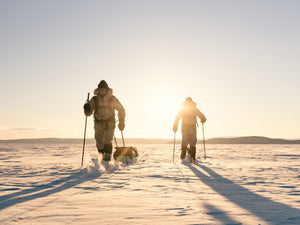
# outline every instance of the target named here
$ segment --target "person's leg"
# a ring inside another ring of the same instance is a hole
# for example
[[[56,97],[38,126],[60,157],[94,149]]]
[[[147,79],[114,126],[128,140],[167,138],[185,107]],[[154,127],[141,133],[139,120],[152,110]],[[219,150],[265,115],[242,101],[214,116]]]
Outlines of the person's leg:
[[[115,123],[113,122],[108,122],[107,125],[106,130],[104,132],[104,151],[106,156],[104,160],[109,161],[111,160],[112,148],[112,142],[114,135]]]
[[[193,159],[190,161],[194,162],[196,157],[196,151],[197,135],[197,130],[196,126],[194,126],[190,128],[189,136],[190,152],[189,150],[190,154],[190,158]]]
[[[190,158],[192,159],[191,162],[194,162],[196,157],[196,146],[192,146],[191,148],[190,146],[190,152],[189,150],[190,154]]]
[[[102,125],[101,127],[101,123],[96,123],[96,121],[94,126],[95,132],[95,137],[94,135],[96,142],[96,146],[99,153],[103,154],[104,150],[104,131]]]
[[[182,127],[182,139],[181,150],[181,154],[180,158],[183,159],[185,158],[186,154],[187,147],[188,143],[188,131],[187,127],[183,126]]]

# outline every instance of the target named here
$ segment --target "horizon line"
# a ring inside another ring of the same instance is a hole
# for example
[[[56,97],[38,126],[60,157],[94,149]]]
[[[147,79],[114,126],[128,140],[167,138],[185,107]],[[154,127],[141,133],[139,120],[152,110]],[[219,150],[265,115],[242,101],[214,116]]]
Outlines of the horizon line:
[[[274,139],[293,140],[300,140],[300,138],[290,138],[272,137],[263,136],[253,135],[246,135],[244,136],[222,136],[206,138],[206,140],[212,139],[227,138],[241,138],[248,137],[265,138]],[[53,139],[59,139],[63,140],[70,139],[77,139],[75,140],[84,139],[82,138],[75,137],[73,138],[69,138],[51,137],[44,137],[40,138],[36,137],[38,138],[22,138],[4,139],[0,139],[0,141],[5,141],[24,140],[34,140]],[[173,138],[159,138],[155,137],[151,138],[147,137],[130,137],[124,139],[137,139],[156,140],[173,140]],[[123,139],[120,137],[116,137],[116,139]],[[183,138],[176,138],[176,140],[180,140]],[[95,139],[92,137],[90,138],[85,138],[88,139]],[[203,138],[199,138],[198,140],[202,139]]]

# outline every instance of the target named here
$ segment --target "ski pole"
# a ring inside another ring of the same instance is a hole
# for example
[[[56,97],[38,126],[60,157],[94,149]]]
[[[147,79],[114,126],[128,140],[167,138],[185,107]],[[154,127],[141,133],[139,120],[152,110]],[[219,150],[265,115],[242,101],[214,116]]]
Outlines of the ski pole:
[[[202,122],[202,128],[203,138],[204,152],[204,158],[206,161],[206,155],[205,142],[204,129],[204,125]]]
[[[114,135],[114,139],[116,147],[118,147],[116,137]]]
[[[83,166],[84,152],[85,146],[86,134],[87,120],[87,115],[85,118],[85,127],[84,132],[83,147],[82,154],[81,169]],[[87,98],[87,102],[89,102],[89,97],[90,93],[88,93]]]
[[[174,164],[175,150],[175,144],[176,136],[176,132],[174,132],[174,137],[173,150],[173,162]]]
[[[125,147],[125,143],[123,135],[123,131],[121,131],[122,139],[123,143],[123,147]],[[127,159],[128,156],[127,155],[125,156],[126,160],[126,164],[128,165],[128,157]]]

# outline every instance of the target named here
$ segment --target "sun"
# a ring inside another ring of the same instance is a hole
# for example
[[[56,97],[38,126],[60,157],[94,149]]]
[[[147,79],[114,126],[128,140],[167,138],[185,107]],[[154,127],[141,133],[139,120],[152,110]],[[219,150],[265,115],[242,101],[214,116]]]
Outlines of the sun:
[[[167,118],[171,117],[173,118],[177,113],[181,105],[180,104],[174,95],[172,95],[172,93],[162,91],[160,92],[155,94],[152,99],[151,102],[151,111],[156,118],[166,119]]]

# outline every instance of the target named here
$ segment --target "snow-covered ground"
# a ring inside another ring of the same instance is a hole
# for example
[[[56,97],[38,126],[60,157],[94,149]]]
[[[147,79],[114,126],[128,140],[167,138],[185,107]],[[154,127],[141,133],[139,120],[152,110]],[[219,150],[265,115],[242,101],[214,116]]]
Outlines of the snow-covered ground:
[[[97,154],[94,145],[87,145],[83,169],[80,170],[82,145],[56,144],[0,144],[0,224],[85,224],[237,224],[300,224],[300,145],[207,145],[207,160],[202,160],[202,145],[197,146],[197,162],[194,166],[186,162],[182,163],[177,159],[172,163],[172,145],[135,145],[140,154],[137,162],[131,165],[117,164],[111,164],[107,170],[96,160]]]

